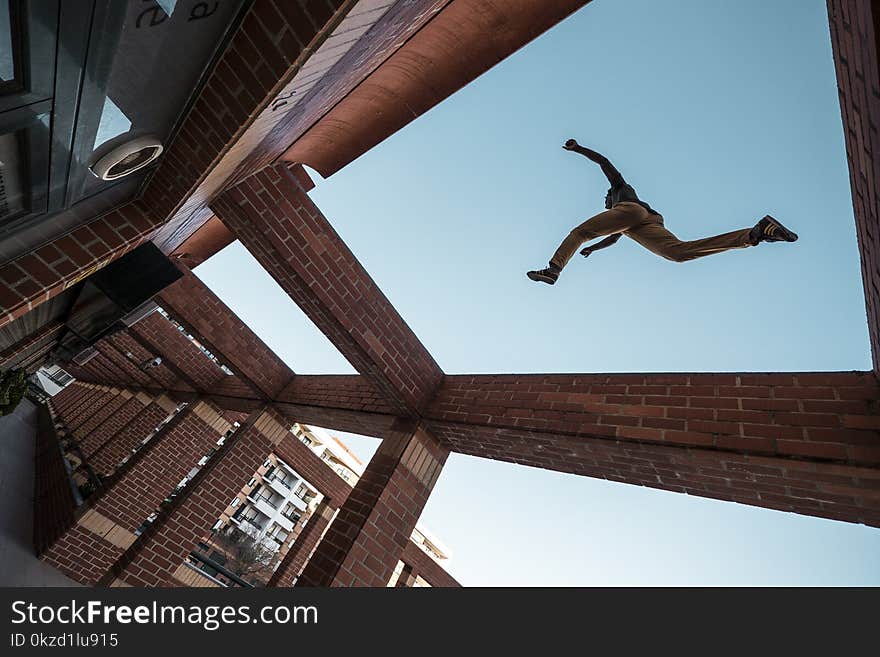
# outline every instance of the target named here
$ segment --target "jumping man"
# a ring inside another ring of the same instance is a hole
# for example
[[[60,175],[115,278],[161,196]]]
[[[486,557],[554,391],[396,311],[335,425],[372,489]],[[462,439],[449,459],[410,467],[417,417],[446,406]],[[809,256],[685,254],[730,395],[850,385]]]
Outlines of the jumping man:
[[[652,252],[675,262],[682,262],[732,249],[754,246],[761,242],[795,242],[799,237],[768,214],[753,227],[698,240],[682,241],[664,227],[663,217],[638,197],[633,187],[626,182],[618,170],[604,156],[593,150],[581,146],[572,138],[564,143],[564,149],[578,153],[599,164],[611,185],[605,197],[605,211],[589,219],[571,231],[550,260],[548,268],[528,272],[527,276],[532,280],[554,285],[560,273],[579,247],[586,242],[601,237],[606,238],[579,251],[585,258],[595,251],[614,245],[624,234]]]

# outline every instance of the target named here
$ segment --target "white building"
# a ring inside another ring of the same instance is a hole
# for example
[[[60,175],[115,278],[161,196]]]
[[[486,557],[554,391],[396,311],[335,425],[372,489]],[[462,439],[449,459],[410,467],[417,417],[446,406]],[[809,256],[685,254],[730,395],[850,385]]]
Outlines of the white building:
[[[271,454],[225,510],[213,528],[217,530],[235,528],[250,536],[270,550],[277,553],[277,562],[281,561],[324,496],[289,465],[276,455]],[[305,425],[294,424],[290,431],[351,486],[355,486],[364,470],[364,464],[338,439],[322,428]],[[437,538],[421,524],[417,524],[412,534],[412,541],[445,569],[451,557],[451,551]],[[403,568],[403,563],[399,562],[388,585],[394,586]],[[418,578],[414,586],[429,586],[425,581]]]

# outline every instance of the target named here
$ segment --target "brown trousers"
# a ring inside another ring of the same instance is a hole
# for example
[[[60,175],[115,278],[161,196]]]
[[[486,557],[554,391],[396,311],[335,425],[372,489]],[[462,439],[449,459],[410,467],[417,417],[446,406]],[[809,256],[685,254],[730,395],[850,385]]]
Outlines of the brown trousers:
[[[643,206],[633,202],[619,202],[611,209],[594,216],[572,230],[562,243],[549,262],[562,269],[583,243],[601,237],[622,233],[656,254],[676,262],[682,262],[732,249],[752,246],[749,236],[751,228],[744,229],[706,238],[689,241],[682,241],[664,227],[662,217],[648,212]]]

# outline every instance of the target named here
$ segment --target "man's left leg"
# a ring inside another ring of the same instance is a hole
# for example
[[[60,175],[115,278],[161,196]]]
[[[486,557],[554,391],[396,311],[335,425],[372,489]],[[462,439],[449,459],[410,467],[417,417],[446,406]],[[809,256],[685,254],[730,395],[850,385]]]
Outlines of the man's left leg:
[[[549,261],[549,268],[527,272],[527,276],[532,280],[550,284],[554,284],[562,270],[568,263],[579,247],[584,243],[593,239],[623,232],[639,223],[648,213],[644,207],[638,204],[629,202],[622,202],[612,208],[592,217],[570,231]]]
[[[779,241],[794,242],[799,238],[797,236],[768,214],[752,228],[733,231],[711,237],[688,241],[681,241],[659,221],[650,221],[635,227],[625,233],[629,237],[654,253],[675,262],[683,262],[727,251],[756,245],[763,241]]]

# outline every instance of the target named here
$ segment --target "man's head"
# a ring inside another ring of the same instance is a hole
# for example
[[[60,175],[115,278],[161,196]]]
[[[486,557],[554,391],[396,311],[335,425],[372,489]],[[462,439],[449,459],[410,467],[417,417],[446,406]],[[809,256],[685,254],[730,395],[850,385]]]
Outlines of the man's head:
[[[612,207],[612,191],[609,187],[609,189],[606,193],[605,200],[605,205],[606,209],[611,209]]]

